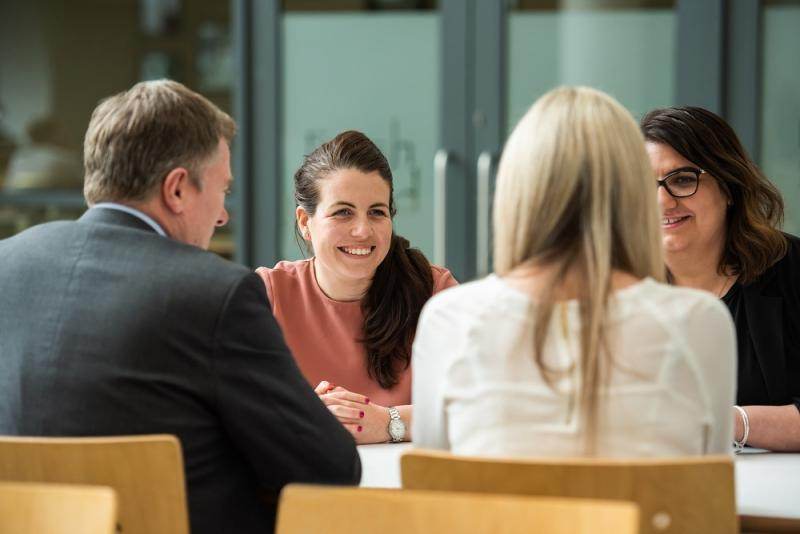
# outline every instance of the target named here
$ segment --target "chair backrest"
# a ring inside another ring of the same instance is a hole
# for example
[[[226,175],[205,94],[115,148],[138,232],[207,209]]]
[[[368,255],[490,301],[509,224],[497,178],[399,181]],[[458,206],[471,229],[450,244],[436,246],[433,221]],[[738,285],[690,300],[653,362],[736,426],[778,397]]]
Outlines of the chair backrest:
[[[0,483],[0,532],[18,534],[113,534],[116,522],[116,496],[113,490],[109,487],[44,484]]]
[[[182,456],[179,442],[174,436],[166,435],[72,438],[0,437],[0,480],[20,482],[43,482],[110,486],[118,495],[119,522],[125,534],[188,534],[189,526]]]
[[[327,534],[437,534],[445,532],[464,532],[502,534],[518,534],[536,532],[543,534],[585,534],[611,531],[616,534],[633,534],[638,532],[638,508],[632,503],[578,499],[542,498],[420,491],[289,485],[282,492],[278,510],[276,534],[304,534],[310,532],[323,532]]]
[[[640,508],[640,532],[645,533],[672,533],[701,532],[709,534],[730,534],[738,531],[735,503],[733,461],[727,456],[645,459],[553,458],[541,459],[499,459],[460,457],[445,452],[414,450],[401,456],[402,486],[409,489],[457,491],[622,500],[636,502]]]

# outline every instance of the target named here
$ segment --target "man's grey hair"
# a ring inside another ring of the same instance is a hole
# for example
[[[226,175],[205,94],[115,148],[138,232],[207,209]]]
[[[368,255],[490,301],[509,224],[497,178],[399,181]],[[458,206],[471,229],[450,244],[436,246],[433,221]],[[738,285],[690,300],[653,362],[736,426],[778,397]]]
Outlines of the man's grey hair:
[[[174,168],[183,167],[189,171],[189,177],[198,187],[202,187],[199,177],[202,168],[215,153],[221,138],[230,143],[237,129],[234,120],[203,96],[174,81],[160,80],[137,83],[130,89],[102,101],[93,112],[84,141],[84,160],[85,172],[84,195],[89,205],[106,201],[137,201],[146,199],[156,190],[166,175]]]

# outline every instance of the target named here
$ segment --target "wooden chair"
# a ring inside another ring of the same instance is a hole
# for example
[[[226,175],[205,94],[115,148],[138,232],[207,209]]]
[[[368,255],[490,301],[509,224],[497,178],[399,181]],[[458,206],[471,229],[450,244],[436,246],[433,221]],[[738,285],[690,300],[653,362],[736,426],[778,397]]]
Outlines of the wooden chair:
[[[109,486],[115,490],[119,500],[119,521],[123,534],[189,534],[189,528],[182,454],[177,437],[166,435],[77,438],[0,437],[0,480],[23,482],[42,482]]]
[[[113,490],[109,487],[41,484],[0,483],[0,532],[18,534],[113,534],[116,522],[116,496]]]
[[[738,531],[734,490],[734,475],[732,459],[725,456],[713,456],[667,459],[629,459],[625,460],[588,458],[498,459],[459,457],[441,452],[415,450],[401,456],[402,486],[409,489],[478,492],[634,501],[640,508],[640,533],[683,533],[730,534]]]
[[[459,493],[289,485],[282,492],[278,510],[276,534],[303,534],[322,531],[326,534],[437,534],[445,532],[458,532],[504,534],[518,534],[534,532],[545,534],[593,534],[598,533],[631,534],[638,532],[638,508],[632,503],[592,500],[486,495]]]

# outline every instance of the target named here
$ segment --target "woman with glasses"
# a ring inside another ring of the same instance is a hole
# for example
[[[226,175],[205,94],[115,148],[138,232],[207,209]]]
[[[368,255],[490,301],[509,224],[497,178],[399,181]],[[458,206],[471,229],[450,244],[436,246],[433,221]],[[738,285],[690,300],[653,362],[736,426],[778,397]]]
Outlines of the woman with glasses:
[[[748,156],[735,133],[724,120],[707,110],[691,107],[678,107],[653,110],[640,123],[652,165],[656,172],[664,254],[670,280],[675,285],[703,289],[712,293],[727,305],[736,325],[738,344],[738,378],[737,403],[732,411],[734,422],[734,441],[739,450],[743,445],[782,451],[800,450],[800,239],[780,232],[783,216],[783,202],[780,194]]]
[[[652,174],[639,127],[629,113],[611,97],[593,89],[563,87],[545,94],[523,117],[510,136],[500,161],[494,205],[494,275],[435,295],[424,307],[413,349],[414,446],[448,449],[456,453],[501,456],[672,456],[730,452],[735,375],[735,333],[730,316],[722,303],[704,291],[665,285],[658,208],[652,189]]]

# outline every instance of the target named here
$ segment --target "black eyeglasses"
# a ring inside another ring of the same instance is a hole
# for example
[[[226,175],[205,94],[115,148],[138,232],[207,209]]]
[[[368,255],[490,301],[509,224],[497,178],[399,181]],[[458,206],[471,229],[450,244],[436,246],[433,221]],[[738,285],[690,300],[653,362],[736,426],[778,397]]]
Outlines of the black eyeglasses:
[[[670,195],[677,198],[682,198],[694,195],[698,190],[700,175],[706,172],[702,169],[686,167],[674,171],[666,175],[663,179],[657,180],[657,187],[663,186]]]

